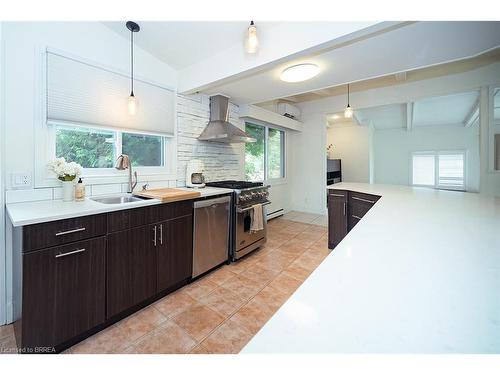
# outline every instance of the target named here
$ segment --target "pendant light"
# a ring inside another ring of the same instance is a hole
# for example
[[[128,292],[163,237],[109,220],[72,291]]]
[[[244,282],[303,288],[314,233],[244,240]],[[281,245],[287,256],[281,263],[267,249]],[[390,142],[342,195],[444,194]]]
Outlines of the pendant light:
[[[352,118],[353,116],[353,110],[350,106],[349,101],[349,83],[347,86],[347,106],[344,111],[344,117],[347,118]]]
[[[140,31],[140,27],[137,23],[130,21],[126,22],[126,26],[131,33],[131,76],[130,74],[131,80],[131,90],[130,95],[128,98],[128,111],[131,116],[135,115],[137,110],[137,105],[138,105],[136,97],[134,95],[134,80],[133,76],[134,70],[133,71],[134,65],[134,53],[133,46],[134,48],[133,38],[133,34]]]
[[[246,49],[247,53],[252,54],[256,53],[258,48],[258,44],[257,29],[254,23],[254,21],[251,21],[250,25],[247,30],[246,43]]]

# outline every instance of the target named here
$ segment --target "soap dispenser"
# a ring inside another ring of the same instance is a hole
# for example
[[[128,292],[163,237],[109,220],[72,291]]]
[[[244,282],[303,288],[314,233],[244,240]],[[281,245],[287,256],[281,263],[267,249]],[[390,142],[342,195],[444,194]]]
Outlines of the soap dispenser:
[[[85,184],[83,183],[81,178],[80,177],[75,187],[75,201],[84,201],[85,199]]]

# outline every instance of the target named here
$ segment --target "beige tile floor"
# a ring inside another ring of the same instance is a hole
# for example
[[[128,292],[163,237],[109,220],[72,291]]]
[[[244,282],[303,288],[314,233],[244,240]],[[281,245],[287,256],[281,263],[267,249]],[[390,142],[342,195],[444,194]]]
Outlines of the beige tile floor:
[[[311,218],[306,215],[294,215],[300,220],[294,221],[283,217],[272,220],[268,223],[268,241],[264,247],[232,265],[225,265],[215,271],[83,341],[69,349],[67,353],[238,353],[321,262],[329,254],[325,226],[298,222]],[[0,327],[0,351],[15,347],[12,325]]]
[[[316,225],[327,226],[328,222],[327,215],[321,215],[315,214],[296,211],[290,211],[283,216],[284,219],[299,222]]]

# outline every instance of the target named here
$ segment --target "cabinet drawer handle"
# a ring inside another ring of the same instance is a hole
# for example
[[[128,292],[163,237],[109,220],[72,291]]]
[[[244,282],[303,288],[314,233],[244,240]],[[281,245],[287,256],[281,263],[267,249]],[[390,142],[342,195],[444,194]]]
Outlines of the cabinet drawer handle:
[[[153,243],[156,248],[157,242],[157,228],[155,224],[153,231],[154,231],[154,234]]]
[[[376,203],[377,202],[373,201],[357,197],[353,196],[352,195],[352,199],[353,199],[361,201],[372,204]]]
[[[163,230],[162,228],[163,224],[160,224],[160,243],[162,246],[163,242]]]
[[[56,236],[60,236],[75,233],[83,231],[84,231],[87,229],[84,227],[80,228],[64,231],[58,232],[54,235]]]
[[[356,215],[352,215],[353,218],[360,220],[363,218]]]
[[[346,213],[346,202],[344,202],[343,207],[343,214],[345,217]]]
[[[345,197],[345,195],[341,194],[330,193],[329,195],[331,196],[340,197]]]
[[[75,254],[83,252],[87,251],[86,250],[85,248],[81,248],[83,249],[79,249],[65,253],[60,253],[56,255],[55,254],[55,258],[59,258]]]

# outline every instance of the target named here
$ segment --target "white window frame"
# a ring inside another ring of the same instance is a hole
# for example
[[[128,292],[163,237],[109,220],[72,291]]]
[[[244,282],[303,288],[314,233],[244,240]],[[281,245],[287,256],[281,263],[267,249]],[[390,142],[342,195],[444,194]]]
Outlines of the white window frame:
[[[409,185],[415,187],[422,187],[431,188],[439,190],[467,191],[467,150],[452,150],[450,151],[416,151],[411,153],[409,159],[409,167],[410,171],[409,176]],[[463,157],[463,167],[464,165],[463,177],[464,183],[462,187],[452,187],[439,185],[439,155],[456,155],[460,153]],[[419,155],[434,156],[434,185],[430,185],[416,184],[413,183],[413,158],[415,155]]]
[[[286,129],[270,124],[260,121],[254,120],[249,121],[245,121],[245,126],[248,124],[259,126],[262,126],[264,129],[264,178],[263,182],[273,185],[283,184],[287,182],[287,165],[286,161],[287,159],[287,150],[286,146],[287,138],[287,133]],[[278,178],[268,178],[269,165],[268,164],[268,145],[269,129],[271,129],[283,132],[283,138],[281,146],[281,159],[282,177]],[[246,149],[245,152],[246,155]]]
[[[167,168],[168,170],[168,161],[169,149],[171,146],[171,137],[166,137],[158,134],[143,132],[139,132],[132,130],[125,129],[103,128],[104,127],[95,128],[88,126],[82,126],[81,129],[89,129],[97,131],[110,131],[115,133],[115,139],[114,146],[117,156],[122,154],[122,134],[124,133],[141,135],[158,136],[163,138],[163,147],[162,154],[164,166],[138,166],[134,167],[135,171],[141,171],[148,175],[155,174],[160,174]],[[49,147],[51,158],[56,158],[56,141],[55,128],[58,126],[69,128],[76,128],[70,124],[55,123],[49,120],[48,124],[49,130],[48,132],[49,136]],[[114,172],[114,168],[83,168],[83,176],[103,176],[110,175],[110,172]]]
[[[54,174],[48,170],[47,164],[55,155],[55,142],[54,125],[59,125],[72,127],[77,126],[92,128],[92,126],[85,124],[76,124],[53,121],[47,121],[46,102],[46,53],[48,49],[55,51],[62,55],[79,60],[87,61],[77,56],[45,46],[38,46],[36,50],[35,69],[37,78],[35,82],[35,92],[40,100],[35,100],[34,135],[36,140],[34,154],[34,188],[60,187],[60,182]],[[174,118],[174,137],[166,137],[164,154],[165,166],[161,167],[135,167],[139,180],[151,182],[177,179],[177,114]],[[126,183],[128,179],[128,174],[113,168],[85,168],[81,176],[87,184],[109,184]],[[138,134],[142,132],[126,129],[107,127],[99,127],[99,129]],[[175,91],[176,89],[136,76],[142,81]],[[104,69],[113,70],[123,74],[128,74],[115,68],[92,62],[95,66],[99,66]],[[174,107],[176,108],[177,100],[175,100]],[[145,132],[142,134],[151,134]]]

